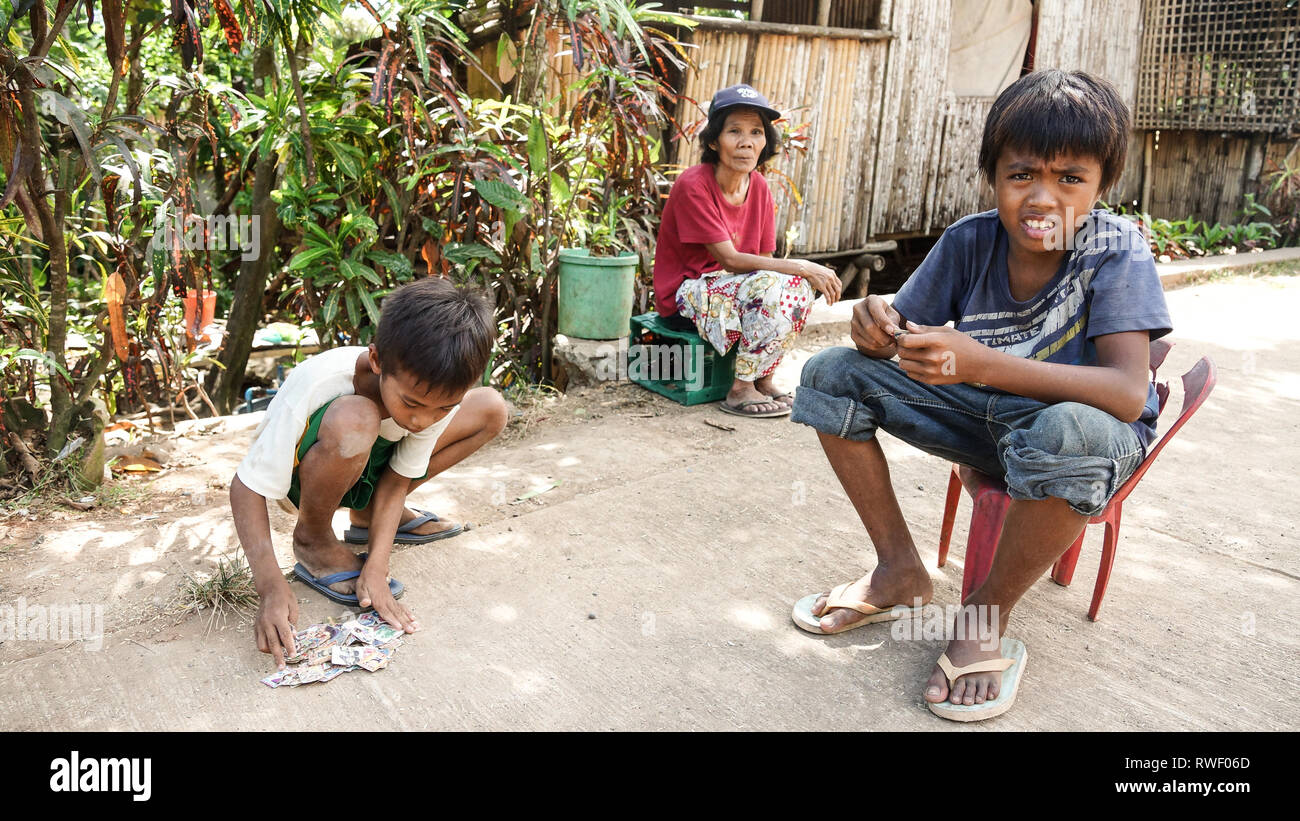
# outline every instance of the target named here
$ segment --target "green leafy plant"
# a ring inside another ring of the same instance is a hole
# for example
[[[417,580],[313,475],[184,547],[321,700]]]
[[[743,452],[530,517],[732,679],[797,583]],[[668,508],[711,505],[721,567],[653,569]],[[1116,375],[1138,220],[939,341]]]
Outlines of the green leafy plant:
[[[1293,149],[1290,155],[1280,162],[1272,161],[1272,168],[1263,176],[1267,183],[1266,198],[1272,207],[1274,216],[1273,225],[1278,231],[1278,244],[1288,246],[1300,245],[1300,149]]]
[[[691,21],[630,0],[395,0],[174,0],[170,9],[115,0],[100,6],[37,0],[15,5],[0,45],[6,84],[0,95],[0,388],[31,410],[23,424],[41,419],[25,440],[37,458],[48,460],[83,428],[96,398],[111,412],[227,413],[239,399],[255,328],[275,319],[314,327],[323,345],[368,341],[385,293],[414,277],[433,275],[479,284],[495,299],[499,336],[488,378],[498,384],[547,381],[558,250],[580,239],[606,250],[634,249],[647,272],[666,182],[658,168],[665,138],[681,131],[672,118],[679,99],[670,82],[689,56],[669,31]],[[181,333],[181,298],[191,291],[214,291],[227,334],[212,363]],[[211,242],[212,219],[239,217],[258,226],[261,246],[249,254]],[[486,48],[498,52],[491,76],[478,59]],[[492,90],[469,94],[470,78],[486,78]],[[17,459],[0,429],[0,458]],[[573,67],[557,74],[556,45]]]
[[[168,294],[199,286],[209,260],[189,252],[178,238],[154,244],[156,217],[193,214],[194,186],[189,167],[198,161],[198,144],[213,135],[213,122],[238,118],[239,95],[228,85],[182,69],[202,62],[202,31],[215,20],[232,50],[242,42],[242,28],[226,0],[215,0],[215,19],[206,6],[197,17],[186,0],[176,0],[171,18],[119,2],[105,2],[92,31],[90,5],[83,24],[78,4],[40,0],[17,4],[6,21],[0,60],[7,81],[0,93],[0,155],[6,177],[0,201],[0,251],[5,305],[3,382],[22,391],[49,419],[27,442],[45,459],[64,451],[69,439],[94,427],[91,400],[121,382],[138,396],[142,372],[168,368],[173,354],[158,320]],[[179,71],[163,71],[146,82],[143,60]],[[174,33],[179,55],[155,43]],[[40,351],[39,361],[25,351]]]
[[[1110,206],[1102,202],[1100,206],[1134,221],[1143,229],[1154,255],[1175,259],[1276,247],[1281,235],[1271,222],[1252,217],[1272,217],[1269,209],[1256,201],[1252,195],[1246,195],[1244,207],[1239,213],[1244,222],[1227,225],[1202,221],[1191,218],[1180,220],[1153,218],[1148,214],[1129,210],[1122,205]]]

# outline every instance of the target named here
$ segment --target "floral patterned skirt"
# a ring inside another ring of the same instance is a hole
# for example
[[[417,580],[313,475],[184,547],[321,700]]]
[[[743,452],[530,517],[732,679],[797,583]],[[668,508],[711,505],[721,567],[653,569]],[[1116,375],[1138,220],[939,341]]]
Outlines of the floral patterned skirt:
[[[701,337],[709,341],[720,354],[725,354],[733,344],[737,344],[736,377],[747,382],[771,375],[786,353],[794,347],[797,336],[803,329],[814,298],[813,290],[805,278],[763,270],[742,274],[707,274],[695,279],[686,279],[676,293],[678,313],[694,322]]]

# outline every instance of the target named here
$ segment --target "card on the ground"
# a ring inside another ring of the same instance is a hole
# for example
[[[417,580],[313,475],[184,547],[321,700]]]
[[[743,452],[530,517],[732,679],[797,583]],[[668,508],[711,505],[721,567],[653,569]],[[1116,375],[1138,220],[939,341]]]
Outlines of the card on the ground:
[[[320,680],[321,683],[327,682],[346,672],[358,669],[356,666],[337,666],[329,665]]]
[[[373,628],[374,644],[383,645],[388,644],[404,635],[405,631],[385,624],[381,624]]]
[[[318,624],[310,626],[294,635],[294,655],[286,658],[288,663],[295,663],[303,660],[308,652],[320,647],[328,647],[340,640],[342,634],[339,628],[323,624]]]
[[[375,672],[387,666],[396,650],[402,643],[403,630],[387,625],[378,614],[370,612],[340,624],[314,624],[295,634],[295,654],[284,659],[293,666],[264,677],[261,682],[272,688],[319,682],[327,682],[345,673],[359,669]]]
[[[296,669],[292,668],[286,668],[285,670],[277,671],[262,679],[261,682],[273,688],[281,686],[295,686],[299,683]]]
[[[332,664],[345,666],[362,665],[366,662],[384,657],[379,648],[366,645],[352,647],[334,647],[331,660]]]

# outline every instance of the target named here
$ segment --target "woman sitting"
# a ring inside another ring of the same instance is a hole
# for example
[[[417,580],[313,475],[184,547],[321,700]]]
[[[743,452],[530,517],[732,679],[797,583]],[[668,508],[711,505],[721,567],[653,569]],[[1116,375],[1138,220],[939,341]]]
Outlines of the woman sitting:
[[[654,277],[657,313],[672,326],[693,328],[721,354],[737,343],[735,380],[720,409],[739,416],[766,417],[789,415],[794,396],[775,387],[772,375],[804,326],[817,290],[832,304],[839,298],[842,284],[833,270],[808,260],[775,259],[775,203],[759,169],[776,153],[780,141],[772,122],[780,116],[755,89],[743,84],[719,90],[712,99],[706,128],[701,135],[702,162],[684,171],[674,184],[664,210],[655,254]]]

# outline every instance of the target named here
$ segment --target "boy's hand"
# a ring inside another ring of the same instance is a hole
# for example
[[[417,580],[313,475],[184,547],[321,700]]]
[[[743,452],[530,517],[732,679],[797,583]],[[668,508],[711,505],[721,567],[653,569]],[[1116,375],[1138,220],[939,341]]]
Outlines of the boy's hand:
[[[851,337],[858,350],[865,355],[880,358],[892,357],[895,352],[895,343],[894,334],[898,329],[902,318],[880,295],[870,295],[854,306],[851,324]]]
[[[255,636],[258,649],[273,656],[278,670],[285,669],[285,657],[294,655],[295,651],[293,638],[298,617],[298,603],[287,582],[281,578],[267,590],[259,592],[260,603],[255,622]]]
[[[361,608],[372,607],[392,627],[402,629],[409,633],[414,632],[419,629],[418,623],[410,611],[394,599],[389,588],[386,570],[372,569],[369,561],[363,568],[356,582],[356,594]]]
[[[906,332],[897,338],[899,366],[913,379],[928,384],[935,385],[985,381],[980,376],[991,349],[962,332],[946,326],[922,326],[908,321]]]

